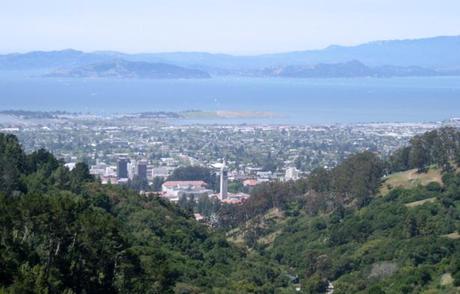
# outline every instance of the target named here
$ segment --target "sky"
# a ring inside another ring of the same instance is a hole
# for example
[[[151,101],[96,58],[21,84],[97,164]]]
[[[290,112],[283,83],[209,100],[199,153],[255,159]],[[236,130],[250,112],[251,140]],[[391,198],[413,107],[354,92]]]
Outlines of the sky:
[[[40,50],[57,50],[69,48],[87,51],[112,50],[130,53],[147,52],[202,51],[217,53],[244,54],[255,54],[324,48],[331,44],[353,45],[375,40],[418,38],[445,35],[460,35],[460,0],[454,0],[122,0],[0,0],[0,53]]]

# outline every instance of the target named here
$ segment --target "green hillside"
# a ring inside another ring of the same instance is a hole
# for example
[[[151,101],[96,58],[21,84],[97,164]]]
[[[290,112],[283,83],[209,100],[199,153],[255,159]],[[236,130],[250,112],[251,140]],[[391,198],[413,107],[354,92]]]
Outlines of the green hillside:
[[[396,188],[383,197],[374,198],[367,206],[359,209],[343,207],[330,212],[310,214],[303,208],[290,208],[278,213],[288,217],[274,217],[272,210],[257,220],[264,220],[254,224],[252,220],[232,231],[229,240],[246,240],[246,245],[263,255],[268,257],[291,269],[301,277],[302,289],[307,293],[318,293],[325,292],[329,280],[334,286],[334,293],[458,293],[460,284],[460,241],[458,237],[460,229],[460,175],[444,174],[443,186],[435,184],[408,189]]]
[[[383,179],[381,187],[379,191],[379,195],[385,195],[394,188],[414,188],[420,185],[425,186],[430,183],[434,182],[438,183],[442,185],[442,172],[439,168],[431,167],[426,172],[422,173],[417,172],[417,169],[407,170],[409,171],[398,172],[394,173]]]
[[[416,169],[398,172],[393,173],[388,176],[383,178],[381,186],[379,191],[379,195],[385,195],[394,188],[414,188],[420,185],[425,186],[433,182],[443,185],[442,178],[443,170],[435,165],[427,168],[425,172],[420,172]],[[455,171],[460,173],[460,168],[456,167]],[[456,165],[452,163],[452,167]]]
[[[164,200],[157,198],[147,198],[121,188],[100,185],[89,175],[87,167],[80,163],[70,172],[48,152],[41,150],[28,155],[24,153],[14,136],[0,134],[0,293],[234,293],[272,293],[277,289],[290,289],[286,274],[266,258],[239,249],[227,242],[223,236],[198,223],[184,211]]]
[[[358,154],[349,158],[332,170],[317,169],[308,179],[293,183],[268,184],[256,190],[246,204],[235,209],[237,214],[243,212],[238,219],[231,219],[227,224],[231,229],[228,234],[229,240],[243,242],[248,248],[279,263],[300,277],[302,293],[325,293],[332,290],[337,293],[460,293],[460,175],[457,171],[459,138],[456,130],[442,129],[416,138],[411,142],[420,145],[404,147],[411,160],[404,162],[410,169],[416,162],[419,168],[405,171],[395,167],[394,162],[402,162],[398,151],[389,161],[383,162],[368,153]],[[380,176],[388,172],[392,173],[386,177]],[[424,143],[429,139],[433,144]],[[224,217],[228,215],[228,211],[224,211]]]
[[[409,146],[397,151],[387,160],[367,151],[349,157],[333,169],[316,169],[308,178],[297,181],[265,183],[254,189],[249,199],[243,205],[222,205],[218,215],[220,228],[213,230],[195,221],[188,211],[159,198],[144,197],[125,188],[101,185],[91,177],[85,164],[78,164],[71,172],[44,149],[25,155],[15,136],[0,134],[0,293],[295,293],[298,286],[301,293],[443,293],[458,293],[460,289],[460,176],[457,169],[460,158],[460,136],[457,130],[446,128],[415,137]]]

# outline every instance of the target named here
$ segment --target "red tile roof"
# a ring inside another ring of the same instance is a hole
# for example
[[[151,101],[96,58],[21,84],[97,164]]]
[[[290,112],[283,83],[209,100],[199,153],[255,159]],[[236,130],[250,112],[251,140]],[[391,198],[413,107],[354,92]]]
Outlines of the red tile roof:
[[[253,186],[257,185],[257,180],[253,179],[248,179],[244,181],[243,180],[243,185],[246,186]]]

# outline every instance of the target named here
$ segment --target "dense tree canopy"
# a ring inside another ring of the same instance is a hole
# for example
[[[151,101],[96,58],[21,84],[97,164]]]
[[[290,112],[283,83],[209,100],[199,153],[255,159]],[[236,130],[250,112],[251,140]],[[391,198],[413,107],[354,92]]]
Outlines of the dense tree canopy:
[[[79,164],[71,171],[44,149],[25,155],[15,136],[0,134],[0,293],[290,293],[294,292],[287,273],[298,275],[303,293],[324,293],[330,282],[334,284],[334,293],[420,293],[425,291],[453,293],[460,284],[460,245],[458,238],[460,227],[460,174],[456,173],[460,159],[460,136],[456,129],[444,128],[414,138],[408,146],[397,151],[385,162],[372,152],[364,152],[349,157],[332,169],[317,168],[308,178],[296,181],[264,183],[256,187],[247,201],[240,205],[222,205],[206,197],[195,199],[194,207],[209,218],[218,209],[218,221],[223,231],[214,231],[192,219],[186,200],[181,207],[160,198],[141,196],[125,187],[103,186],[92,178],[85,164]],[[391,188],[387,195],[376,196],[384,173],[416,168],[421,172],[433,164],[442,171],[442,181],[409,189]],[[217,186],[216,177],[209,169],[198,167],[178,168],[168,180],[202,180]],[[236,247],[226,240],[224,233],[229,237],[237,237],[250,251]]]
[[[459,275],[460,246],[456,234],[460,229],[460,175],[448,174],[445,178],[444,188],[434,184],[409,190],[395,189],[385,196],[372,199],[367,207],[359,209],[346,208],[336,209],[332,214],[321,214],[314,216],[302,213],[295,217],[289,217],[282,223],[274,225],[259,232],[258,240],[262,240],[268,235],[277,232],[278,236],[269,247],[264,246],[256,240],[256,249],[281,263],[298,270],[304,289],[309,289],[313,293],[322,293],[328,281],[333,281],[335,288],[334,293],[420,293],[429,289],[434,293],[456,293],[452,284],[441,285],[441,277],[445,275],[454,276]],[[455,277],[453,283],[460,283]]]
[[[229,233],[230,238],[244,241],[245,245],[294,271],[300,278],[304,293],[324,293],[332,281],[335,293],[457,293],[460,282],[460,244],[458,239],[460,228],[460,174],[456,173],[460,138],[458,130],[445,128],[414,138],[409,146],[399,150],[386,162],[369,152],[365,152],[351,156],[333,169],[318,168],[311,173],[308,178],[295,182],[263,184],[255,189],[251,197],[245,204],[234,207],[222,207],[222,223],[233,228]],[[435,182],[409,189],[391,188],[387,195],[376,196],[384,174],[388,172],[417,168],[422,170],[432,165],[442,172],[442,183]]]
[[[415,137],[411,140],[410,145],[401,149],[394,153],[390,160],[390,166],[393,171],[398,171],[416,168],[422,171],[430,165],[435,164],[445,169],[449,169],[453,162],[460,163],[460,133],[456,128],[446,127],[445,128],[437,129]]]
[[[103,186],[93,180],[85,164],[78,164],[71,172],[44,149],[28,155],[24,154],[15,136],[0,134],[0,293],[225,293],[272,293],[277,289],[289,288],[285,274],[276,266],[260,256],[238,249],[226,241],[221,235],[198,223],[184,211],[166,200],[141,196],[125,187]]]
[[[365,152],[351,156],[332,170],[320,168],[314,170],[308,178],[296,181],[282,182],[270,182],[259,185],[252,191],[251,196],[244,204],[237,206],[232,205],[222,206],[219,214],[221,225],[225,227],[236,226],[256,216],[261,215],[274,208],[285,210],[294,205],[300,207],[312,213],[329,212],[341,205],[362,206],[368,203],[371,197],[379,187],[384,171],[385,164],[376,154],[369,152]]]

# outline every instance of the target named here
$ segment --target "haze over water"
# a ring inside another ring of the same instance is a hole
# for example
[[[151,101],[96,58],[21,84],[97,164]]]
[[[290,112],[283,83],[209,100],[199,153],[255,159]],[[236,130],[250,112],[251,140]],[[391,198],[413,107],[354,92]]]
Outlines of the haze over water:
[[[19,110],[64,110],[73,112],[110,113],[199,110],[208,111],[257,111],[272,112],[280,116],[275,119],[244,119],[200,120],[194,122],[205,123],[290,123],[297,124],[375,122],[396,122],[436,121],[460,116],[460,77],[395,78],[311,79],[218,78],[203,80],[142,80],[120,79],[60,79],[24,77],[7,73],[0,73],[0,110],[14,109]]]

